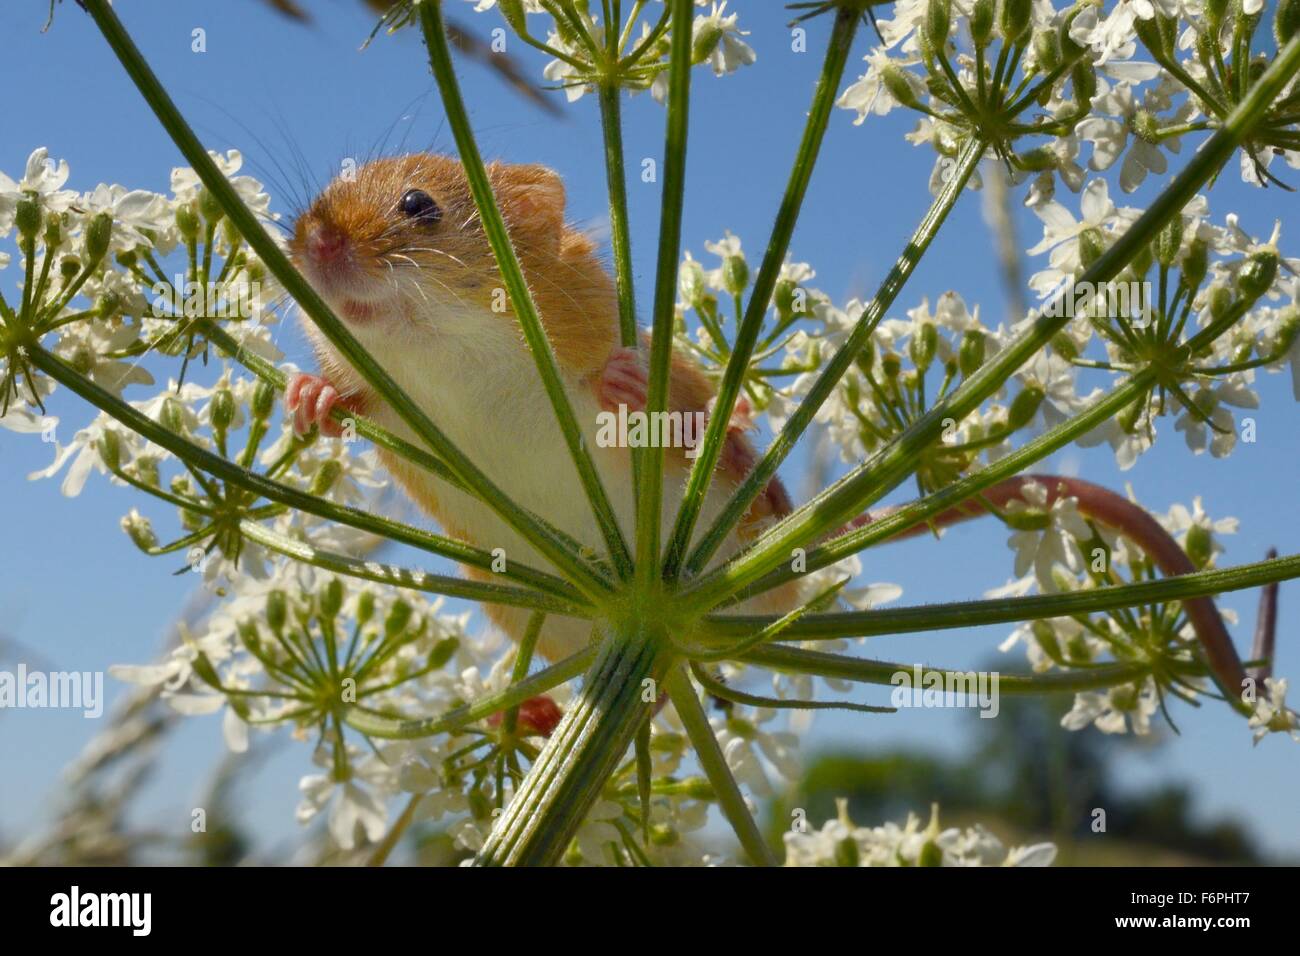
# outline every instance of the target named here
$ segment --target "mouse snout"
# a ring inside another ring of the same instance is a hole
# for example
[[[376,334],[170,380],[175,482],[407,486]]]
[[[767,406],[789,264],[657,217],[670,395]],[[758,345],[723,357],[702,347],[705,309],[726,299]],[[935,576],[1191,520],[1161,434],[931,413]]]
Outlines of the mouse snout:
[[[309,257],[317,264],[323,266],[335,265],[345,258],[350,250],[350,245],[346,236],[338,229],[326,223],[316,223],[310,227],[306,237],[306,250]]]

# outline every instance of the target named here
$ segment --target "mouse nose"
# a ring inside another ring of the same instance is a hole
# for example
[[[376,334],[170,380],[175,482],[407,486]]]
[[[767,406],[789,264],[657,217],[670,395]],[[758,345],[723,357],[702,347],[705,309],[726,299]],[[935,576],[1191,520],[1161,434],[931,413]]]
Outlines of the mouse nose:
[[[342,232],[328,224],[317,224],[310,229],[307,238],[308,255],[319,264],[330,264],[336,262],[344,256],[348,249],[348,241]]]

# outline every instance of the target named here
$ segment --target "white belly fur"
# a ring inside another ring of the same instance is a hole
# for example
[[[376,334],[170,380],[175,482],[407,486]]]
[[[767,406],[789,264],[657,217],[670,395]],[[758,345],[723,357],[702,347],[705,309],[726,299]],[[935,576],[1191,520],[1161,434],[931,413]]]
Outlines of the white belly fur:
[[[423,329],[416,340],[394,349],[390,329],[381,344],[367,327],[358,328],[358,337],[371,353],[383,357],[386,369],[445,434],[484,474],[515,502],[541,516],[577,540],[605,554],[604,543],[532,357],[511,317],[478,312],[440,317],[436,334]],[[504,548],[506,559],[554,572],[549,562],[482,501],[430,475],[419,480],[427,481],[442,510],[453,516],[471,543],[485,550]],[[598,404],[589,384],[566,380],[569,398],[630,548],[633,544],[634,510],[629,452],[623,448],[600,448],[596,443]],[[552,659],[574,652],[590,639],[590,622],[550,615],[542,633],[541,650]],[[683,489],[685,471],[666,467],[662,540],[667,540]],[[696,529],[703,530],[719,512],[731,489],[714,482]],[[385,427],[420,445],[410,429],[386,406],[374,409],[374,417]],[[530,611],[502,607],[501,622],[516,641],[522,634]],[[733,533],[720,552],[720,557],[734,552],[738,545]]]

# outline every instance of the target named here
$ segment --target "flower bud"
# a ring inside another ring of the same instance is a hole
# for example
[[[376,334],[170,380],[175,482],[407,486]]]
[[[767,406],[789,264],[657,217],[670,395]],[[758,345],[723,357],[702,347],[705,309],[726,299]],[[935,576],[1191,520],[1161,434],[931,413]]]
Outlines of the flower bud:
[[[1284,46],[1295,34],[1300,26],[1300,0],[1279,0],[1276,10],[1273,28],[1276,41],[1279,47]]]
[[[1199,524],[1192,524],[1187,531],[1185,543],[1185,550],[1195,566],[1201,568],[1206,567],[1213,553],[1213,546],[1212,535],[1209,529]]]
[[[384,621],[385,637],[391,637],[406,629],[413,615],[412,607],[406,602],[399,599],[393,603]]]
[[[64,282],[69,282],[77,276],[81,270],[81,261],[77,256],[69,254],[62,257],[60,261],[59,269],[60,275]]]
[[[107,253],[112,232],[113,222],[111,215],[106,212],[101,212],[90,220],[85,229],[85,246],[88,260],[95,263]]]
[[[929,0],[922,28],[923,35],[933,49],[941,49],[946,45],[951,23],[951,0]]]
[[[210,414],[213,427],[219,431],[224,432],[229,428],[235,418],[236,410],[236,404],[233,394],[229,388],[221,387],[214,394],[210,409]]]
[[[259,380],[254,390],[251,402],[251,410],[254,417],[260,420],[265,420],[271,415],[276,403],[276,389],[265,381]]]
[[[748,285],[749,271],[746,261],[743,256],[733,255],[725,258],[722,265],[722,275],[724,287],[734,296],[742,294]]]
[[[1041,69],[1046,72],[1052,71],[1062,64],[1062,59],[1059,35],[1055,30],[1039,30],[1034,33],[1032,44],[1036,61]]]
[[[1091,267],[1106,251],[1105,237],[1100,230],[1094,227],[1087,229],[1080,234],[1079,241],[1080,261],[1085,268]]]
[[[943,864],[943,852],[940,846],[933,840],[927,840],[922,847],[918,858],[917,865],[923,867],[941,867]]]
[[[1193,293],[1200,286],[1208,271],[1208,246],[1206,242],[1198,237],[1193,239],[1188,245],[1188,249],[1183,257],[1181,268],[1183,279]]]
[[[1160,231],[1157,235],[1154,253],[1156,259],[1162,266],[1167,268],[1173,265],[1181,248],[1183,233],[1183,221],[1181,216],[1174,216]]]
[[[849,836],[843,838],[836,843],[834,851],[835,865],[839,867],[858,867],[860,863],[860,850],[854,838]]]
[[[337,616],[342,606],[344,591],[341,581],[336,577],[330,579],[318,593],[318,606],[320,615],[326,619],[332,619]]]
[[[1031,630],[1035,640],[1044,653],[1052,660],[1058,662],[1063,660],[1058,638],[1054,627],[1048,622],[1044,620],[1036,620],[1031,625]]]
[[[215,197],[205,186],[200,190],[198,204],[202,215],[210,224],[214,224],[224,217],[224,211]]]
[[[266,601],[266,617],[268,625],[273,633],[277,636],[281,634],[286,623],[287,615],[287,599],[285,593],[281,590],[277,589],[269,592]]]
[[[1222,318],[1233,304],[1234,298],[1232,291],[1225,285],[1215,285],[1210,290],[1208,301],[1211,317],[1216,320]]]
[[[159,422],[170,431],[177,433],[183,433],[185,429],[185,411],[181,402],[169,395],[163,402],[159,414]]]
[[[373,615],[375,607],[375,598],[373,592],[364,589],[358,596],[355,617],[358,624],[363,625],[369,622]]]
[[[1029,172],[1040,172],[1057,168],[1057,155],[1049,146],[1039,146],[1016,155],[1017,160],[1020,167]]]
[[[116,431],[110,428],[103,431],[97,444],[97,450],[105,466],[111,470],[116,470],[120,468],[121,450],[120,439]]]
[[[61,215],[54,213],[50,213],[46,218],[46,224],[44,238],[47,249],[52,249],[57,247],[62,241],[62,219]]]
[[[497,6],[508,25],[519,34],[525,34],[527,30],[525,13],[522,0],[497,0]]]
[[[886,377],[891,378],[895,378],[900,374],[901,368],[901,358],[895,353],[889,352],[882,355],[881,359],[882,369]]]
[[[723,30],[716,18],[711,17],[704,20],[696,30],[692,39],[692,50],[691,57],[692,63],[697,64],[703,63],[715,50],[723,35]]]
[[[438,669],[443,667],[449,662],[459,646],[459,640],[454,637],[448,637],[436,643],[427,658],[426,665],[432,669]]]
[[[41,220],[40,207],[38,201],[32,198],[25,196],[17,202],[15,214],[15,224],[21,238],[26,239],[35,235],[40,227]]]
[[[1084,51],[1084,47],[1075,40],[1070,34],[1071,29],[1075,19],[1086,7],[1082,4],[1077,4],[1067,12],[1060,23],[1058,31],[1058,42],[1062,58],[1066,60],[1073,60],[1079,57]]]
[[[132,509],[128,514],[121,519],[121,526],[138,548],[147,552],[157,547],[158,540],[148,519],[140,514],[136,509]]]
[[[179,234],[184,242],[188,244],[196,241],[200,231],[200,223],[193,204],[182,204],[177,207],[175,214],[175,219]]]
[[[915,366],[919,372],[923,373],[929,368],[933,361],[937,347],[937,330],[933,323],[926,322],[921,325],[920,331],[909,340],[909,353]]]
[[[679,268],[678,285],[679,293],[684,301],[693,308],[698,308],[706,289],[703,269],[700,263],[691,258],[682,262]]]
[[[1032,10],[1032,0],[1001,0],[998,19],[999,30],[1004,40],[1010,44],[1017,44],[1022,42],[1029,29]]]
[[[797,283],[789,279],[779,279],[776,285],[773,298],[778,314],[784,318],[794,313],[795,295],[798,289]]]
[[[984,361],[986,349],[986,341],[985,334],[981,331],[972,329],[966,331],[963,335],[959,349],[958,358],[959,367],[963,376],[968,377],[978,370]]]
[[[1272,285],[1277,275],[1279,259],[1277,251],[1269,247],[1250,254],[1237,274],[1237,287],[1245,297],[1252,301],[1265,294]]]
[[[1091,64],[1085,61],[1079,61],[1071,70],[1071,75],[1074,91],[1075,99],[1081,108],[1088,109],[1097,91],[1097,82],[1095,72]]]
[[[1145,19],[1136,15],[1133,19],[1133,30],[1145,46],[1157,57],[1167,57],[1171,51],[1165,46],[1165,37],[1155,16]]]
[[[1058,332],[1049,342],[1054,353],[1068,361],[1078,358],[1079,354],[1079,349],[1073,338],[1065,332]]]
[[[157,488],[160,484],[160,479],[157,459],[146,454],[136,458],[132,464],[137,480],[151,487]]]
[[[899,103],[910,108],[919,108],[921,104],[909,80],[909,74],[904,70],[892,62],[887,62],[881,72],[881,79],[887,90]]]
[[[974,43],[977,48],[984,48],[988,46],[991,40],[996,6],[996,0],[977,0],[970,15],[969,24]]]
[[[341,463],[334,459],[328,459],[322,463],[313,478],[309,491],[314,496],[323,496],[331,489],[342,475],[343,467]]]
[[[1044,391],[1036,386],[1025,386],[1012,401],[1008,414],[1008,423],[1011,428],[1019,428],[1029,423],[1037,412],[1045,397]]]

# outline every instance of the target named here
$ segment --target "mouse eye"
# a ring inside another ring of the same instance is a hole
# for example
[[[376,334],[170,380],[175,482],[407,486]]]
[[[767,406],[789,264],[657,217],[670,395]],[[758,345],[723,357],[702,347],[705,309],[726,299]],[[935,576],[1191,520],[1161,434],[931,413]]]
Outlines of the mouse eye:
[[[402,197],[398,205],[399,211],[406,217],[430,224],[438,222],[441,218],[442,213],[440,208],[432,197],[422,190],[413,189],[406,192]]]

